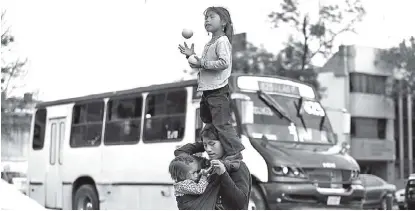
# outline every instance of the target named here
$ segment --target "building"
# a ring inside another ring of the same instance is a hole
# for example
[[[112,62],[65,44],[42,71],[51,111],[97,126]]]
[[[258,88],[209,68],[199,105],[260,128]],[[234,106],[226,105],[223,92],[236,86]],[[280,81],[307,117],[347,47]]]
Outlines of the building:
[[[28,148],[28,144],[30,140],[30,127],[32,115],[35,105],[37,101],[32,100],[32,94],[25,94],[23,98],[16,97],[6,98],[2,92],[1,119],[1,162],[10,161],[19,161],[27,159]]]
[[[393,70],[378,60],[380,50],[368,47],[352,46],[340,46],[339,51],[332,57],[327,62],[321,69],[318,76],[318,81],[326,90],[322,97],[322,104],[326,109],[333,125],[334,130],[338,133],[339,141],[344,141],[350,143],[350,153],[357,161],[360,165],[362,173],[369,173],[377,175],[389,182],[395,182],[395,137],[394,133],[395,111],[395,104],[393,99],[387,95],[389,85],[393,80]],[[344,115],[339,115],[339,110],[346,109],[350,114],[351,118],[351,122],[345,122]],[[350,133],[345,133],[341,130],[346,124],[350,124]]]

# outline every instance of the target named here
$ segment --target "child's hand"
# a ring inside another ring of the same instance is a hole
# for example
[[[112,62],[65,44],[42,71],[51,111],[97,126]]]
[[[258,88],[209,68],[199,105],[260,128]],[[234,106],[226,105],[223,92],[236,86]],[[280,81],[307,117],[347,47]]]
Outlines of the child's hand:
[[[190,56],[194,54],[195,54],[194,49],[194,44],[191,45],[191,49],[190,47],[189,49],[186,42],[184,42],[184,47],[181,45],[179,45],[179,49],[181,53],[189,57]]]
[[[191,63],[189,62],[190,67],[193,68],[201,68],[201,62],[200,58],[199,58],[196,56],[194,56],[197,61],[195,62],[197,63]]]
[[[207,168],[209,169],[201,169],[200,174],[206,176],[208,176],[211,172],[212,174],[212,169],[213,171],[212,167]]]

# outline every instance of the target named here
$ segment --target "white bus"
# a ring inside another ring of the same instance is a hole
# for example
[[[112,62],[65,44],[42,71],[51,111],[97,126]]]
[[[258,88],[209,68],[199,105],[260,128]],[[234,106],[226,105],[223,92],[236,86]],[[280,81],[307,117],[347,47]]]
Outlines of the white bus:
[[[28,195],[47,208],[56,209],[177,209],[172,182],[167,169],[175,149],[187,143],[192,143],[199,139],[199,133],[203,125],[199,116],[200,93],[196,91],[197,81],[191,80],[181,82],[145,87],[134,89],[42,103],[38,105],[32,122],[32,138],[29,153],[28,182]],[[336,138],[324,110],[316,99],[314,89],[303,83],[280,77],[232,75],[230,81],[234,123],[245,147],[243,155],[253,177],[253,184],[250,202],[251,208],[261,209],[294,208],[300,204],[321,204],[329,206],[360,206],[364,193],[358,183],[359,167],[354,159],[344,153],[341,147],[336,148]],[[271,106],[258,94],[260,90],[275,100]],[[275,101],[278,105],[276,114],[273,112]]]

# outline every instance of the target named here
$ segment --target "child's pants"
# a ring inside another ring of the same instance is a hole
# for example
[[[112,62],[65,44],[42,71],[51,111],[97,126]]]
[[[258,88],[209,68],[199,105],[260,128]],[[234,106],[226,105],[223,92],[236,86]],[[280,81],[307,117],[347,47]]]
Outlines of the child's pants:
[[[244,148],[231,122],[231,103],[229,87],[227,84],[226,86],[218,89],[213,90],[203,91],[202,98],[200,104],[200,116],[202,121],[207,124],[212,123],[218,131],[219,137],[220,140],[225,152],[229,155],[232,155],[241,152]]]

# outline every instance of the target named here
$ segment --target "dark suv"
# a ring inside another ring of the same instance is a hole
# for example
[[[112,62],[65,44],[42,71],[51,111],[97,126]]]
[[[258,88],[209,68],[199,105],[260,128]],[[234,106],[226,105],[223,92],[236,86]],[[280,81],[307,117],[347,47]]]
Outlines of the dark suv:
[[[406,206],[408,210],[415,210],[415,174],[411,174],[411,175],[409,178],[405,188],[405,201],[407,206]]]

